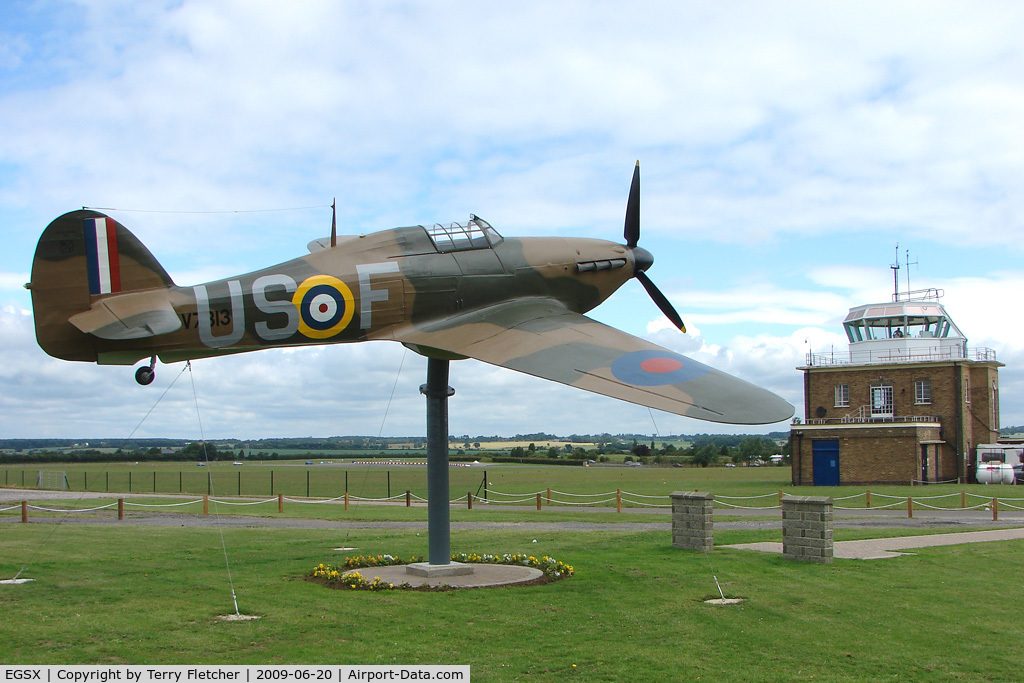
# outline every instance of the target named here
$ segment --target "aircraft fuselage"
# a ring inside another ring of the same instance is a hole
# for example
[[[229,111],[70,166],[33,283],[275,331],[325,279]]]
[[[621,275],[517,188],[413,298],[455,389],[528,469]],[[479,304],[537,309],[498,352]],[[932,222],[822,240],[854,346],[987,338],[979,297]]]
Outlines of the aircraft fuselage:
[[[582,314],[598,305],[634,274],[631,249],[609,241],[583,238],[499,238],[492,244],[441,252],[422,226],[386,230],[362,236],[339,237],[336,245],[259,271],[188,287],[173,286],[165,292],[181,325],[177,331],[149,339],[95,340],[98,362],[108,364],[130,364],[154,354],[166,362],[241,352],[258,348],[390,339],[389,327],[407,324],[426,324],[500,302],[531,297],[556,299],[569,310]]]

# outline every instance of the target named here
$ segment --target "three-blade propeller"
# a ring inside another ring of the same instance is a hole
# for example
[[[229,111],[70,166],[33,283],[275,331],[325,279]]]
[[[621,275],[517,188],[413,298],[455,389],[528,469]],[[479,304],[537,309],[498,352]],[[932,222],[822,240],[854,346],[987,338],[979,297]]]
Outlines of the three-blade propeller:
[[[638,247],[638,243],[640,236],[640,172],[639,161],[637,161],[633,175],[626,210],[624,228],[625,245],[633,251],[635,267],[634,277],[639,280],[651,298],[667,318],[681,331],[685,333],[685,326],[681,318],[673,306],[647,275],[645,271],[653,265],[653,256],[645,249]]]

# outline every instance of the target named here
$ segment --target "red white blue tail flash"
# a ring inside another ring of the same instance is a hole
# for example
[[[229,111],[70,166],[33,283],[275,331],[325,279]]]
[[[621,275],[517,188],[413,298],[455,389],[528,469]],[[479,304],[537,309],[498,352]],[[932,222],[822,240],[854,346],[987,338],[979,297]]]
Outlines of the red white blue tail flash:
[[[90,293],[94,295],[116,293],[121,292],[119,259],[115,223],[110,217],[84,219],[84,229]]]

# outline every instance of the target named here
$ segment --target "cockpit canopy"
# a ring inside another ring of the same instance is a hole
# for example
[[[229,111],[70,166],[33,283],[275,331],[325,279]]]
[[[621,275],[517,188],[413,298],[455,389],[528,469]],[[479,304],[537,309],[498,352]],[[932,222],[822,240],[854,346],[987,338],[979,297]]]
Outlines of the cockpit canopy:
[[[446,253],[451,252],[494,247],[502,241],[501,235],[486,221],[476,216],[471,213],[469,222],[465,225],[455,222],[445,225],[437,223],[430,227],[424,228],[439,252]]]

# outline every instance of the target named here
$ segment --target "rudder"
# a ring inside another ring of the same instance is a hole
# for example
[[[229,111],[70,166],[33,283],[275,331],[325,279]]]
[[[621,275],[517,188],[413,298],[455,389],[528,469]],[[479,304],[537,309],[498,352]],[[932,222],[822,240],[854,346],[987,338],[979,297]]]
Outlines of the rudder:
[[[66,213],[50,223],[41,236],[34,255],[30,284],[37,340],[45,352],[52,356],[66,360],[97,361],[94,337],[84,333],[68,322],[69,318],[90,309],[96,301],[117,294],[173,286],[173,281],[147,248],[126,228],[116,220],[99,212],[85,209]]]

